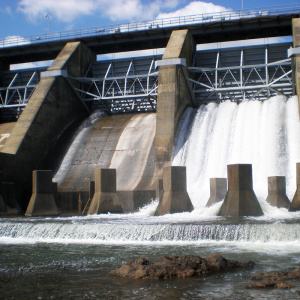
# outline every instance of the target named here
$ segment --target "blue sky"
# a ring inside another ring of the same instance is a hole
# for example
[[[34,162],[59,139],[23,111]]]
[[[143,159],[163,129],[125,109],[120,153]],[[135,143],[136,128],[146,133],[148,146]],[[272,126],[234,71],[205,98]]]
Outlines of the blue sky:
[[[53,32],[113,24],[125,23],[142,20],[150,20],[158,18],[182,15],[187,15],[207,13],[229,9],[238,10],[242,8],[242,1],[245,9],[281,5],[288,5],[297,4],[296,0],[287,0],[283,1],[273,0],[267,0],[263,1],[256,0],[215,0],[211,2],[208,1],[168,0],[67,0],[0,0],[0,26],[1,30],[0,39],[4,39],[10,36],[24,36],[47,33],[50,25],[50,31]],[[45,18],[46,14],[50,18]]]

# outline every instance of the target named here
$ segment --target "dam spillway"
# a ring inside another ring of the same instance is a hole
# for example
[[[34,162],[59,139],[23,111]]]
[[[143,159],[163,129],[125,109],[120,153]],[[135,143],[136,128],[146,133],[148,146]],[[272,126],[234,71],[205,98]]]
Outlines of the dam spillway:
[[[165,107],[169,114],[160,112],[160,138],[167,141],[172,140],[171,145],[160,143],[162,151],[168,146],[170,151],[161,152],[161,159],[172,153],[173,164],[187,165],[188,189],[196,209],[190,213],[180,213],[154,217],[157,200],[135,213],[118,215],[110,214],[65,217],[9,218],[0,218],[0,280],[5,283],[1,289],[3,297],[11,298],[11,293],[20,298],[71,298],[75,295],[81,299],[94,298],[139,299],[144,298],[177,299],[209,298],[216,299],[289,299],[298,297],[297,289],[260,291],[246,289],[250,273],[292,269],[300,262],[299,212],[289,212],[283,208],[272,207],[263,201],[267,191],[267,175],[283,175],[287,176],[287,191],[290,198],[295,189],[295,162],[299,161],[299,123],[297,99],[276,97],[263,102],[245,101],[238,104],[230,101],[202,105],[197,109],[188,108],[184,105],[173,109],[172,104],[187,100],[179,97],[174,87],[179,81],[181,85],[185,80],[181,65],[167,65],[163,73],[173,78],[170,90],[174,93]],[[67,153],[55,180],[59,185],[59,192],[76,190],[75,205],[78,201],[78,194],[84,191],[93,174],[94,167],[106,167],[113,166],[125,170],[119,181],[120,187],[137,189],[142,186],[147,186],[153,177],[155,156],[152,136],[154,129],[153,115],[125,115],[107,116],[100,114],[86,120],[75,136],[72,146],[64,151]],[[227,259],[252,260],[257,264],[254,270],[200,278],[140,283],[111,277],[109,272],[127,261],[141,257],[156,260],[160,256],[194,254],[205,256],[214,252],[224,255]],[[254,186],[264,211],[264,216],[235,218],[217,216],[221,202],[208,208],[203,207],[208,199],[209,176],[225,176],[227,163],[253,163]],[[138,165],[143,167],[128,182],[124,181],[127,171],[135,171]],[[176,143],[172,144],[176,129],[179,129]],[[137,154],[137,159],[131,156],[141,149],[144,155]],[[166,125],[174,127],[165,135]],[[35,134],[24,137],[32,141]],[[52,107],[61,103],[49,101]],[[34,123],[31,129],[37,129],[39,123]],[[139,143],[143,135],[148,140]],[[175,128],[180,119],[180,128]],[[184,118],[179,118],[185,110]],[[65,83],[68,89],[74,89]],[[230,81],[235,84],[235,77]],[[166,117],[170,122],[164,123]],[[187,89],[184,85],[184,96]]]
[[[94,179],[94,170],[98,168],[117,168],[117,187],[118,191],[132,191],[140,184],[151,184],[151,175],[154,169],[153,162],[149,161],[151,150],[153,156],[153,148],[155,129],[155,114],[128,114],[108,116],[104,113],[99,112],[93,114],[87,119],[79,127],[70,146],[63,159],[53,179],[53,181],[58,183],[58,189],[61,194],[73,194],[74,203],[78,200],[78,193],[87,194],[89,181]]]
[[[253,167],[254,190],[263,205],[267,195],[267,176],[287,176],[287,195],[291,199],[296,189],[296,163],[300,158],[300,135],[297,96],[287,99],[277,96],[263,102],[255,101],[246,101],[239,104],[228,101],[219,104],[213,103],[201,106],[198,110],[188,109],[181,122],[174,154],[173,165],[186,165],[187,173],[188,191],[195,207],[204,207],[209,197],[209,178],[218,177],[226,177],[226,165],[236,163],[251,163]]]

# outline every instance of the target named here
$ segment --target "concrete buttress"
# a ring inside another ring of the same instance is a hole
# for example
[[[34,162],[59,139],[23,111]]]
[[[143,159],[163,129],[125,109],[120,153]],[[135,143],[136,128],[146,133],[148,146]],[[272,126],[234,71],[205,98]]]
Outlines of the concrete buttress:
[[[227,179],[225,178],[210,178],[210,197],[206,205],[206,207],[209,207],[223,200],[226,194],[227,190]]]
[[[178,31],[173,31],[162,59],[163,64],[159,68],[158,90],[157,103],[156,129],[155,142],[155,174],[153,180],[154,185],[158,179],[162,178],[163,167],[171,165],[175,136],[178,122],[186,108],[193,105],[193,99],[188,80],[188,72],[186,66],[181,64],[173,63],[174,60],[185,59],[187,67],[192,64],[193,56],[195,49],[195,44],[192,37],[187,30],[176,30]]]
[[[194,209],[193,205],[187,192],[186,171],[186,167],[180,166],[171,166],[163,168],[163,190],[161,196],[159,200],[159,204],[156,210],[155,215],[162,215],[171,213],[190,212]]]
[[[288,208],[289,208],[290,204],[290,202],[286,194],[286,183],[285,176],[271,176],[273,177],[268,177],[268,195],[266,201],[270,204],[279,208],[281,207]]]
[[[289,209],[289,211],[299,211],[300,209],[300,163],[297,163],[296,166],[296,176],[297,188],[291,203]]]
[[[219,214],[221,216],[260,216],[264,214],[261,208],[257,198],[253,190],[252,169],[252,164],[234,164],[227,166],[228,182],[228,190],[226,194],[225,199],[221,207]]]
[[[32,175],[33,177],[32,195],[25,214],[27,216],[51,216],[58,215],[58,210],[54,198],[53,193],[52,174],[52,170],[35,170]]]
[[[298,96],[298,104],[300,108],[300,105],[300,54],[296,54],[292,59],[293,71],[293,81],[295,84],[295,91]],[[300,46],[300,18],[298,18],[292,20],[293,38],[293,47],[295,48],[299,48]],[[300,109],[299,108],[299,113],[300,111]]]
[[[70,125],[86,116],[88,112],[87,108],[80,99],[67,78],[63,76],[52,76],[52,71],[63,71],[71,76],[82,76],[96,58],[95,54],[80,42],[73,42],[66,45],[53,63],[44,74],[29,101],[26,107],[18,120],[4,146],[0,151],[0,162],[1,170],[5,181],[15,183],[17,187],[16,192],[16,198],[24,211],[27,206],[31,192],[33,170],[42,169],[43,163],[47,156],[54,148],[59,138],[62,134]]]
[[[118,198],[116,190],[116,169],[95,169],[95,192],[89,208],[87,214],[113,213],[123,213],[123,209]]]

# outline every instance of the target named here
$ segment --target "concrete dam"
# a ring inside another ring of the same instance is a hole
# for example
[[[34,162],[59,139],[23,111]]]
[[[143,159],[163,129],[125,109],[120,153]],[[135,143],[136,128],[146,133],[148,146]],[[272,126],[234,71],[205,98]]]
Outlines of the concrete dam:
[[[187,115],[200,115],[198,132],[205,131],[199,141],[200,148],[204,147],[199,164],[199,168],[217,169],[211,162],[215,158],[205,158],[208,151],[218,157],[218,153],[235,146],[237,154],[241,149],[225,140],[222,146],[208,146],[209,139],[222,139],[222,135],[206,136],[214,126],[228,126],[227,132],[239,127],[246,114],[247,108],[238,116],[240,110],[250,101],[257,100],[251,116],[257,120],[245,127],[266,126],[263,115],[275,101],[273,112],[276,118],[284,119],[295,125],[287,125],[285,120],[277,126],[284,141],[272,158],[271,164],[281,159],[282,152],[296,150],[294,157],[284,162],[284,166],[269,170],[264,176],[287,176],[288,192],[297,188],[290,183],[296,180],[296,164],[299,160],[297,146],[299,142],[297,132],[292,138],[293,126],[298,127],[297,114],[291,117],[298,105],[296,96],[288,101],[284,100],[299,92],[298,54],[297,49],[300,45],[297,33],[300,29],[299,19],[293,13],[285,15],[248,17],[255,23],[235,31],[236,39],[255,37],[254,33],[262,26],[261,37],[271,36],[269,28],[276,26],[278,35],[293,35],[295,44],[287,43],[196,51],[196,47],[202,34],[195,24],[170,30],[163,56],[126,59],[113,62],[96,62],[96,55],[99,50],[91,40],[68,41],[58,54],[54,51],[51,55],[57,55],[50,67],[29,75],[29,70],[17,72],[15,76],[2,64],[3,99],[0,150],[2,210],[4,214],[26,213],[30,215],[75,214],[89,213],[89,207],[97,205],[96,212],[100,212],[99,203],[112,196],[112,206],[121,207],[123,212],[133,212],[162,195],[157,214],[202,208],[208,199],[209,177],[226,177],[226,165],[233,163],[252,163],[252,159],[225,159],[222,163],[222,171],[203,176],[199,173],[192,175],[196,168],[192,166],[198,159],[195,153],[188,153],[196,141],[189,138],[193,133],[192,126],[196,126]],[[219,20],[211,23],[230,33],[236,21]],[[212,109],[209,124],[203,126],[206,116],[200,112]],[[270,135],[267,128],[260,144],[255,140],[251,141],[263,149],[265,137]],[[157,45],[166,40],[158,38],[159,28],[152,33]],[[22,58],[17,51],[11,55],[10,62],[16,62]],[[128,42],[123,33],[117,33],[126,50]],[[219,125],[212,121],[218,115],[217,110],[222,111],[218,117],[221,121]],[[36,50],[43,58],[43,48],[37,44]],[[5,62],[8,56],[4,48],[1,61]],[[259,195],[266,197],[266,184]],[[291,46],[294,52],[287,58],[287,51]],[[274,137],[270,146],[275,145],[278,137]],[[98,193],[98,204],[92,204]],[[201,193],[194,187],[201,184]],[[253,173],[242,168],[239,172]],[[221,119],[232,114],[232,119]],[[199,111],[190,112],[200,106]],[[116,170],[115,174],[105,170]],[[24,101],[17,99],[21,94]],[[225,30],[221,24],[228,24]],[[257,169],[253,166],[254,177]],[[279,106],[281,112],[276,115]],[[284,143],[290,144],[286,149]]]
[[[82,129],[76,137],[69,149],[60,167],[52,180],[58,183],[59,190],[70,195],[75,194],[75,205],[80,193],[83,201],[88,191],[87,188],[93,178],[95,169],[104,168],[115,168],[117,171],[117,188],[119,192],[119,198],[124,201],[123,206],[127,212],[135,210],[143,204],[147,203],[147,199],[141,198],[135,205],[130,199],[129,192],[139,188],[143,190],[151,187],[154,168],[154,144],[155,128],[156,122],[154,113],[147,114],[126,114],[111,116],[101,116]],[[149,191],[149,195],[148,200],[155,197],[155,192]],[[87,119],[83,124],[89,123]]]

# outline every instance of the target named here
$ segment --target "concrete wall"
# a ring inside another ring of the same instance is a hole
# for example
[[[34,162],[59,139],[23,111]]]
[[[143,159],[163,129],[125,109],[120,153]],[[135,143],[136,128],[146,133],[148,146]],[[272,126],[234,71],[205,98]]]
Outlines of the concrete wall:
[[[293,65],[293,80],[295,84],[295,91],[298,96],[298,100],[299,106],[300,108],[300,55],[294,55],[296,56],[292,59]],[[298,18],[292,20],[293,34],[293,47],[296,48],[300,47],[300,18]]]
[[[61,76],[56,77],[48,77],[42,78],[31,98],[16,124],[5,144],[1,149],[0,156],[0,166],[5,181],[15,182],[17,186],[17,199],[24,210],[27,206],[30,196],[30,191],[32,183],[31,175],[33,170],[38,169],[42,169],[43,159],[51,152],[60,136],[73,122],[82,118],[87,115],[87,109],[81,101],[68,80]],[[58,57],[58,61],[54,61],[48,70],[56,70],[60,68],[65,68],[70,75],[77,76],[82,76],[86,71],[89,65],[96,57],[92,52],[83,45],[78,42],[66,44],[66,46]]]
[[[156,133],[155,140],[155,157],[156,169],[153,184],[157,181],[158,178],[162,178],[162,170],[164,166],[170,165],[172,159],[175,136],[178,122],[186,108],[193,104],[193,98],[189,86],[187,69],[181,65],[167,65],[159,67],[158,91],[157,106]],[[182,58],[186,58],[187,65],[191,64],[193,59],[193,55],[195,51],[195,47],[193,39],[187,30],[179,30],[173,32],[163,56],[163,60]]]

